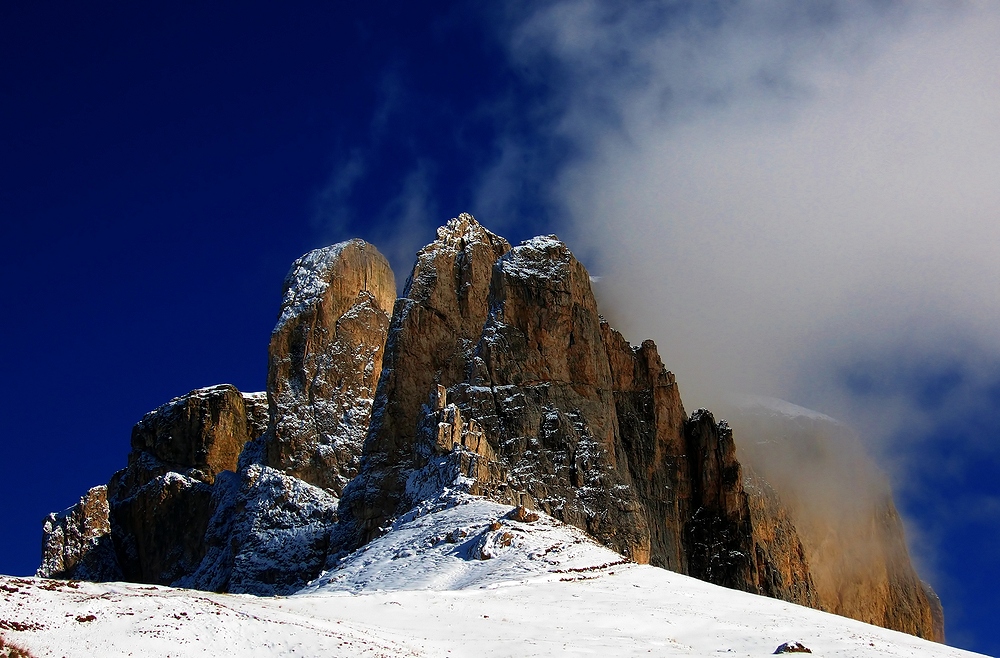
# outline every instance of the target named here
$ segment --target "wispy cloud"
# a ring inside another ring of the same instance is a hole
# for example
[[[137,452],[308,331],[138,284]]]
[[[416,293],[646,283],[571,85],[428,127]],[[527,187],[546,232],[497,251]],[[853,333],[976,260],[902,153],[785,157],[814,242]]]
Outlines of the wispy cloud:
[[[327,234],[336,235],[347,233],[351,225],[355,220],[351,198],[356,186],[366,173],[367,165],[362,149],[354,148],[346,154],[335,165],[325,185],[315,196],[312,220],[313,226]]]

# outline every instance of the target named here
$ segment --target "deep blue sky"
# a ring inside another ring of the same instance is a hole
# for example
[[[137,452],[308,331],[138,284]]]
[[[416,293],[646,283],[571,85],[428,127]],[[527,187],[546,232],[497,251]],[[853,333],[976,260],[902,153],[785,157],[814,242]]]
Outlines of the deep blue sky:
[[[513,241],[563,229],[567,220],[548,194],[561,164],[575,155],[557,127],[564,80],[559,65],[534,67],[510,53],[508,23],[517,15],[462,3],[303,3],[291,11],[271,3],[0,3],[0,266],[5,296],[0,334],[4,350],[0,415],[8,473],[0,482],[5,540],[0,548],[0,573],[29,574],[38,566],[42,517],[70,505],[125,464],[131,426],[147,411],[194,388],[229,381],[247,392],[264,389],[268,337],[276,315],[282,280],[291,262],[307,250],[357,235],[378,244],[390,258],[402,284],[416,248],[432,239],[435,225],[468,210]],[[935,567],[952,637],[968,648],[999,653],[992,631],[999,600],[993,558],[1000,547],[997,530],[977,515],[958,519],[947,502],[992,494],[1000,467],[993,449],[955,459],[951,438],[973,435],[995,445],[1000,394],[982,393],[963,406],[967,416],[932,412],[969,377],[960,364],[892,367],[877,356],[849,362],[843,371],[845,387],[874,400],[904,391],[935,418],[923,445],[934,461],[958,465],[946,471],[924,470],[899,497],[902,509],[939,538]],[[503,199],[482,194],[485,179],[505,157]],[[974,478],[954,474],[972,464]],[[512,140],[531,149],[504,149]]]
[[[2,426],[10,474],[1,482],[6,539],[0,553],[0,572],[31,573],[38,562],[41,520],[47,511],[62,509],[126,464],[130,427],[147,411],[176,395],[217,382],[232,382],[244,391],[264,389],[267,341],[276,316],[283,277],[294,258],[313,248],[357,235],[379,242],[393,240],[395,205],[412,171],[419,170],[438,213],[434,223],[411,222],[410,251],[432,239],[435,225],[469,207],[473,175],[491,158],[498,114],[472,116],[482,101],[515,104],[510,78],[483,16],[449,4],[432,13],[414,3],[303,3],[296,12],[282,12],[272,3],[96,3],[4,3],[0,8],[0,204],[5,298]],[[365,173],[344,199],[329,191],[331,179],[360,161]],[[397,278],[404,281],[410,263],[396,259]]]
[[[7,533],[0,571],[27,574],[38,560],[39,522],[46,511],[60,509],[125,464],[130,426],[156,405],[194,388],[225,381],[252,392],[265,386],[267,342],[280,299],[281,282],[293,259],[310,249],[358,234],[377,242],[394,240],[393,199],[403,193],[407,176],[420,166],[441,222],[469,207],[473,176],[491,156],[497,115],[471,116],[481,101],[514,103],[509,77],[482,16],[448,4],[435,13],[408,3],[371,3],[351,14],[354,4],[308,3],[292,14],[278,11],[272,3],[121,4],[5,3],[0,9],[0,76],[2,267],[5,290],[3,415],[9,463],[19,465],[2,484]],[[361,158],[365,175],[343,200],[327,191],[332,177]],[[432,240],[435,223],[415,223],[412,248]],[[397,258],[397,277],[404,281],[410,263]]]

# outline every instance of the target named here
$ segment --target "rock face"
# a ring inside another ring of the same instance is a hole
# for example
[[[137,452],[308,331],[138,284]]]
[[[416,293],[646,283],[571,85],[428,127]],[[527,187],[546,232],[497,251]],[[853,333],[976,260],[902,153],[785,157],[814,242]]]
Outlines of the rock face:
[[[59,515],[50,515],[43,529],[43,560],[38,573],[43,576],[105,580],[123,579],[141,582],[168,584],[197,565],[204,551],[201,536],[211,514],[211,485],[221,472],[235,469],[239,454],[250,437],[262,428],[263,398],[259,395],[244,395],[231,385],[220,385],[190,392],[145,415],[134,428],[128,466],[114,475],[106,487],[95,487],[77,505]],[[87,548],[85,557],[81,553],[81,547]]]
[[[285,281],[279,319],[270,340],[267,390],[271,423],[265,440],[267,465],[338,495],[357,472],[361,445],[368,428],[372,400],[381,370],[385,338],[396,293],[394,277],[387,260],[371,245],[357,239],[308,253],[294,263]]]
[[[814,608],[822,608],[806,552],[791,513],[768,483],[749,469],[744,469],[743,487],[747,494],[753,541],[753,554],[757,567],[757,588],[760,593]]]
[[[741,459],[753,466],[757,487],[765,486],[773,492],[770,497],[797,529],[815,586],[815,607],[877,625],[944,642],[943,614],[937,596],[916,575],[906,548],[903,527],[884,476],[873,468],[853,432],[833,419],[777,399],[742,398],[726,410],[742,436]],[[759,526],[764,526],[779,516],[774,510],[761,509]]]
[[[886,488],[853,481],[850,466],[830,470],[821,458],[805,478],[792,478],[780,456],[804,449],[806,461],[830,449],[818,438],[778,440],[782,427],[765,426],[738,457],[732,428],[703,409],[686,414],[674,376],[665,369],[652,340],[635,347],[600,317],[587,270],[555,236],[534,238],[514,247],[466,214],[438,229],[436,240],[421,250],[400,300],[389,265],[373,246],[354,240],[311,252],[296,261],[286,279],[278,321],[270,340],[267,394],[243,394],[227,385],[192,392],[148,414],[134,427],[129,466],[64,513],[47,518],[41,576],[128,580],[261,595],[290,594],[415,511],[469,494],[516,506],[516,518],[527,523],[541,511],[578,528],[633,561],[646,562],[726,586],[820,608],[934,639],[942,639],[940,604],[910,566],[900,523]],[[845,506],[800,484],[842,481],[875,494]],[[489,559],[497,546],[482,546],[476,555]]]
[[[111,543],[107,487],[98,486],[89,490],[79,502],[63,512],[49,514],[43,525],[42,563],[36,573],[38,577],[59,578],[72,578],[99,581],[119,579],[121,575]]]
[[[201,389],[173,400],[146,415],[134,428],[128,466],[70,510],[50,517],[45,526],[42,575],[171,584],[215,590],[264,594],[290,593],[317,575],[324,564],[331,527],[337,522],[337,495],[356,471],[379,373],[395,283],[387,262],[370,244],[354,240],[308,253],[294,263],[285,281],[279,318],[271,339],[267,393],[242,394],[230,384]]]
[[[368,431],[371,449],[366,449],[366,463],[353,486],[354,497],[341,508],[354,510],[351,520],[355,527],[351,543],[364,542],[378,535],[381,523],[397,512],[405,496],[406,482],[404,474],[393,470],[396,465],[411,464],[421,467],[416,430],[429,410],[425,409],[439,385],[447,387],[464,381],[466,374],[466,355],[480,335],[488,311],[486,302],[493,263],[511,248],[507,241],[489,232],[469,216],[462,215],[438,230],[437,240],[420,251],[401,298],[395,304],[387,338],[382,377],[378,384],[374,413],[379,419]]]
[[[138,582],[169,584],[196,568],[204,554],[204,533],[212,513],[212,485],[219,473],[235,470],[242,447],[259,428],[261,397],[245,396],[229,384],[197,390],[173,400],[144,416],[134,428],[128,466],[114,475],[108,486],[111,528],[118,564],[125,579]]]
[[[555,237],[536,238],[513,248],[464,215],[439,230],[437,240],[422,251],[390,325],[385,365],[359,475],[345,489],[337,532],[337,547],[348,550],[377,536],[391,520],[438,492],[453,488],[545,512],[584,530],[606,545],[636,561],[649,562],[733,587],[807,603],[812,581],[794,581],[788,568],[773,561],[778,550],[768,535],[753,536],[750,508],[730,430],[704,410],[687,419],[672,375],[666,371],[651,340],[636,349],[600,318],[587,271]],[[755,541],[768,547],[757,551]]]
[[[128,467],[121,474],[118,484],[125,492],[168,472],[180,473],[194,480],[211,484],[220,471],[236,469],[239,456],[245,444],[259,428],[261,399],[259,395],[245,396],[233,386],[226,384],[197,390],[175,399],[147,414],[133,427]]]

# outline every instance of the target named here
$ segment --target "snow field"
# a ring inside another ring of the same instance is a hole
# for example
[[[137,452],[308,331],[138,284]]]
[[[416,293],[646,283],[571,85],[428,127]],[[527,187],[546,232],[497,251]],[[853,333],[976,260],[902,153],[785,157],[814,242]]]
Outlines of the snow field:
[[[0,576],[0,631],[38,656],[140,656],[181,658],[210,655],[247,656],[449,656],[457,658],[557,656],[768,656],[783,642],[800,641],[818,657],[970,656],[974,654],[789,603],[726,589],[661,569],[621,562],[621,557],[588,539],[583,533],[543,515],[529,523],[506,518],[510,507],[467,496],[454,496],[427,503],[397,521],[389,533],[343,559],[298,595],[268,598],[118,583],[95,584]]]

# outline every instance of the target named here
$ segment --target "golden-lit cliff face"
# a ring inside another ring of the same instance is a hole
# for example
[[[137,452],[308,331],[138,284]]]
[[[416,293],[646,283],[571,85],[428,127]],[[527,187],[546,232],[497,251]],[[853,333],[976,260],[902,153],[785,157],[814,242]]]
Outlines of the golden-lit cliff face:
[[[884,475],[874,468],[855,435],[845,426],[828,417],[780,401],[761,398],[747,398],[724,409],[739,436],[739,458],[776,492],[796,528],[805,551],[817,596],[816,608],[938,641],[944,641],[943,613],[939,599],[913,568],[905,541],[904,530]]]

